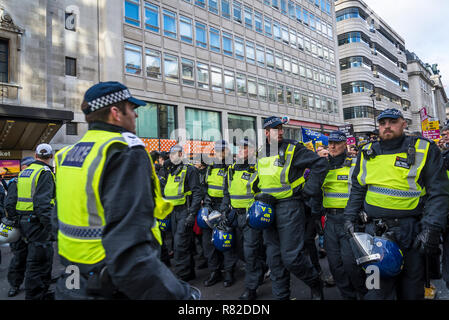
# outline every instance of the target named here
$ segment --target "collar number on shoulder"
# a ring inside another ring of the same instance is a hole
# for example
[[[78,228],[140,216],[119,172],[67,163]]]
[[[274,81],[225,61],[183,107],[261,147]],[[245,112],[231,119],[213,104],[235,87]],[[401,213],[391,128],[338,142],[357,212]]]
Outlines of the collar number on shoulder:
[[[140,138],[133,134],[129,132],[122,132],[122,135],[125,140],[128,144],[131,149],[131,147],[140,146],[145,146],[143,142]]]

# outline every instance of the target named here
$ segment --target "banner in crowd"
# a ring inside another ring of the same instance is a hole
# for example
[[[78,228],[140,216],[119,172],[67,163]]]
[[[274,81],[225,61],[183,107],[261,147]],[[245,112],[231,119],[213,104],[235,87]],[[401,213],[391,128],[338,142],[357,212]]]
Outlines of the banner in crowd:
[[[302,136],[303,142],[310,150],[310,142],[313,146],[315,151],[317,146],[316,144],[323,145],[327,146],[328,144],[328,137],[323,134],[320,133],[309,129],[303,128],[302,129]]]
[[[338,130],[344,132],[347,138],[347,144],[350,145],[356,145],[356,139],[354,135],[353,125],[351,124],[347,124],[343,126],[341,126],[337,129],[340,129]]]

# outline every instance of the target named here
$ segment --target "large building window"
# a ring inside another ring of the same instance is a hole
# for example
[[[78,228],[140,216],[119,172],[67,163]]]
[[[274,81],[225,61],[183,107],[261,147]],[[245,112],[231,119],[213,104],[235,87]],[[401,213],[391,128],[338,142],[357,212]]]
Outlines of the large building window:
[[[233,16],[234,20],[240,23],[242,23],[242,10],[241,3],[237,2],[238,1],[233,1]]]
[[[185,85],[194,86],[195,82],[194,81],[194,61],[188,59],[182,58],[182,83]]]
[[[138,136],[144,138],[150,138],[169,139],[171,134],[176,128],[176,109],[174,106],[154,103],[147,103],[147,105],[136,109],[138,116],[136,120],[136,130]]]
[[[0,39],[0,82],[4,82],[5,83],[9,82],[9,74],[8,70],[9,66],[8,67],[9,57],[9,44],[8,40],[4,40]]]
[[[246,116],[242,115],[228,114],[228,126],[229,130],[235,130],[234,132],[236,136],[231,137],[233,141],[229,141],[234,145],[237,145],[242,138],[246,137],[250,139],[256,143],[256,118],[254,117]],[[241,130],[242,137],[237,136],[237,132]]]
[[[186,43],[192,44],[193,38],[192,21],[191,19],[186,17],[180,16],[180,20],[179,23],[180,27],[180,31],[181,41],[188,42]]]
[[[230,19],[231,10],[230,7],[230,0],[221,0],[221,8],[222,16],[227,19]]]
[[[355,7],[349,7],[351,8],[347,8],[337,11],[336,14],[336,20],[337,22],[348,19],[355,18],[361,18],[365,20],[366,20],[366,16],[359,8]]]
[[[161,75],[161,55],[159,51],[157,51],[150,49],[146,49],[146,73],[147,77],[158,79],[160,79]]]
[[[345,70],[351,68],[364,67],[370,70],[371,70],[372,63],[371,60],[367,59],[366,57],[360,56],[352,56],[354,57],[349,57],[341,59],[340,60],[340,70]]]
[[[243,39],[238,37],[234,37],[235,41],[235,54],[236,58],[240,60],[244,60],[244,43]]]
[[[189,135],[189,138],[194,140],[209,141],[216,141],[220,139],[219,133],[221,133],[221,117],[219,112],[209,111],[197,109],[189,108],[185,108],[186,114],[185,113],[186,124],[186,130]]]
[[[139,1],[133,0],[128,0],[124,2],[125,8],[125,22],[131,24],[135,26],[140,26],[140,18]]]
[[[343,83],[342,86],[342,94],[344,95],[348,94],[366,92],[373,91],[373,84],[363,81],[354,81],[356,82]]]
[[[224,80],[225,92],[233,94],[235,91],[235,76],[233,71],[224,70]]]
[[[145,2],[145,28],[152,31],[159,32],[160,27],[159,20],[159,7],[156,6],[149,3]]]
[[[164,31],[164,35],[170,37],[177,39],[176,22],[176,13],[174,13],[170,11],[164,9],[163,11]]]
[[[354,31],[356,32],[349,32],[342,34],[338,35],[338,44],[339,46],[350,43],[362,42],[368,45],[369,47],[370,43],[370,40],[368,36],[367,36],[362,32]]]
[[[210,27],[209,33],[210,41],[210,50],[215,52],[219,52],[221,51],[220,38],[220,31],[217,29]]]
[[[218,1],[216,0],[210,0],[208,1],[209,5],[209,11],[213,13],[218,14]]]
[[[164,57],[164,69],[165,81],[176,82],[180,81],[179,80],[178,63],[178,57],[167,54],[165,54]]]
[[[198,87],[204,89],[208,89],[209,87],[209,66],[205,64],[201,63],[197,63],[197,77]]]
[[[368,118],[373,119],[374,115],[373,108],[369,106],[355,106],[353,107],[344,108],[343,110],[344,120],[346,120],[358,118]]]
[[[196,39],[196,45],[203,48],[207,48],[207,36],[206,27],[204,24],[197,22],[196,23],[196,35],[195,33]]]
[[[134,44],[125,43],[125,69],[126,73],[134,74],[136,75],[140,75],[142,70],[141,71],[142,61],[142,55],[141,50],[143,49],[139,46],[133,45]]]
[[[246,75],[238,73],[237,74],[236,80],[237,88],[237,94],[240,96],[246,96],[247,92],[246,81]]]
[[[232,35],[233,34],[225,33],[227,32],[223,32],[222,35],[223,48],[223,52],[224,54],[232,57],[233,55]]]
[[[220,68],[215,67],[211,66],[211,80],[212,90],[217,92],[221,92],[223,91],[222,86],[222,69]]]
[[[252,29],[253,25],[253,13],[252,8],[248,7],[245,6],[244,8],[245,26],[250,29]]]

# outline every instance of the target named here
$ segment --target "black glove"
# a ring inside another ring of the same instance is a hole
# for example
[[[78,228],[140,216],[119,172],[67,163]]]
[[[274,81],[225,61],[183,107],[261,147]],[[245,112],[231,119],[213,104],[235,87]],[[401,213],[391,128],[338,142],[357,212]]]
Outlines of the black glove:
[[[191,213],[187,216],[187,217],[185,221],[185,230],[187,231],[192,229],[195,223],[195,215]]]
[[[323,236],[324,234],[324,230],[322,226],[321,220],[321,216],[317,214],[312,214],[312,218],[314,225],[316,231],[318,235]]]
[[[344,229],[352,238],[353,232],[354,234],[354,229],[355,227],[353,222],[349,220],[345,220],[344,225]]]
[[[434,255],[439,253],[440,236],[440,232],[437,228],[426,226],[418,235],[415,240],[413,247],[414,249],[418,249],[421,254]]]

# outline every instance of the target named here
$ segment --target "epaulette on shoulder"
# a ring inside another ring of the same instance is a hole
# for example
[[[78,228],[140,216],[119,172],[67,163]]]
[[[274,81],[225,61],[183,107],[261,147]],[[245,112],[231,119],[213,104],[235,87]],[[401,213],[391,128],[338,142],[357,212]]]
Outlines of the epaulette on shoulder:
[[[129,132],[122,132],[121,134],[122,136],[125,140],[130,148],[134,147],[141,146],[145,147],[145,145],[141,139],[135,135]]]

